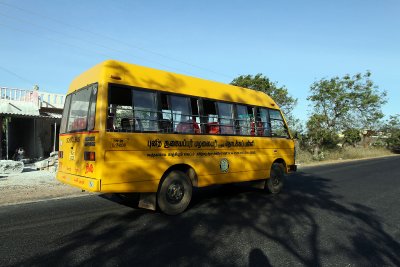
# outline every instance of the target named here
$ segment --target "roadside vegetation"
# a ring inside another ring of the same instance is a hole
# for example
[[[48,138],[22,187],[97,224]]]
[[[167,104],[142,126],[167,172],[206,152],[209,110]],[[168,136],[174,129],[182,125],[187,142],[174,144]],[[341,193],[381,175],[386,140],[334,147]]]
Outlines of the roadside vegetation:
[[[380,157],[384,156],[393,155],[393,152],[385,148],[378,148],[372,147],[368,148],[358,147],[350,147],[346,148],[342,148],[333,150],[327,150],[319,154],[318,158],[315,158],[312,153],[306,150],[298,149],[297,153],[296,162],[298,164],[307,164],[321,162],[327,162],[345,160],[356,159],[360,159]]]
[[[391,115],[382,113],[382,106],[386,103],[387,95],[385,90],[381,90],[372,80],[370,70],[364,73],[357,73],[353,75],[347,75],[321,79],[310,85],[308,99],[310,103],[309,116],[306,122],[299,121],[293,112],[298,100],[289,94],[288,89],[284,86],[280,86],[262,74],[250,75],[242,75],[234,79],[231,84],[264,92],[271,96],[281,108],[285,115],[292,133],[296,136],[297,148],[297,163],[309,163],[325,161],[368,158],[390,155],[400,152],[400,114]]]

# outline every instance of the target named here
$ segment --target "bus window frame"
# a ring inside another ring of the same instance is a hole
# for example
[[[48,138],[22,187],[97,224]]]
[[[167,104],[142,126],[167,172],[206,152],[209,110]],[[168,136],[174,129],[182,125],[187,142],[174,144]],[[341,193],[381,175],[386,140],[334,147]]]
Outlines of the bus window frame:
[[[96,125],[96,117],[97,109],[98,87],[98,83],[94,83],[90,86],[94,87],[92,86],[96,85],[96,87],[92,89],[91,95],[89,99],[89,105],[87,117],[88,118],[87,121],[86,129],[87,131],[91,131],[95,129]],[[91,114],[91,110],[93,103],[95,103],[95,107],[93,119],[93,126],[90,130],[89,127],[89,121]],[[94,90],[96,90],[95,97],[94,94]],[[94,98],[96,99],[93,99]]]
[[[154,93],[156,94],[154,98],[155,104],[154,106],[157,108],[156,114],[157,119],[156,123],[157,129],[156,131],[147,131],[141,130],[143,131],[137,131],[135,130],[131,133],[160,133],[160,129],[159,124],[158,115],[160,112],[159,110],[158,112],[159,102],[159,92],[161,91],[155,90],[148,90],[144,88],[128,86],[131,87],[132,95],[132,104],[133,118],[137,119],[135,118],[135,112],[134,92],[134,90],[139,91],[141,91],[147,93]],[[155,111],[149,111],[152,113]]]
[[[169,127],[167,128],[167,132],[161,132],[164,128],[162,124],[162,121],[164,121],[168,122],[168,124],[172,123],[171,121],[163,118],[164,113],[166,113],[167,112],[163,112],[163,102],[162,98],[163,96],[163,92],[157,94],[158,107],[157,105],[157,109],[161,111],[158,113],[158,126],[161,134],[162,133],[169,133],[171,127]],[[170,107],[169,98],[167,94],[165,94],[164,93],[166,102],[168,108]],[[172,117],[172,109],[171,111],[171,119]],[[169,124],[168,126],[170,126]]]
[[[66,99],[64,103],[63,114],[65,110],[66,114],[65,123],[64,131],[61,131],[61,126],[62,126],[60,123],[60,134],[63,134],[67,133],[67,126],[69,118],[70,103],[72,98],[71,94],[70,94],[66,96]],[[67,107],[68,110],[66,110],[64,109]],[[67,105],[68,102],[68,107]]]

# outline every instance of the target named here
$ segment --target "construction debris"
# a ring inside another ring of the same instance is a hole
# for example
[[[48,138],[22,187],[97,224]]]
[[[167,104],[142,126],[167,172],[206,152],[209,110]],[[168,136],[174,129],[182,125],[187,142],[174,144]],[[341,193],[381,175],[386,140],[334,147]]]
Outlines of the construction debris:
[[[20,173],[22,172],[24,168],[24,164],[22,161],[4,160],[0,160],[0,173],[3,174],[9,174]]]
[[[58,151],[56,151],[51,153],[50,152],[50,157],[46,159],[36,162],[35,163],[35,168],[38,170],[47,170],[51,172],[56,172],[58,167]]]

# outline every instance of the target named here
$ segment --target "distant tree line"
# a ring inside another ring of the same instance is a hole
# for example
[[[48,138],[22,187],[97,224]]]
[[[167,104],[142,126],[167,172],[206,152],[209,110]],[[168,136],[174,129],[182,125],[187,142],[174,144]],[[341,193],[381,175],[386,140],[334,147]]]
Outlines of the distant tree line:
[[[254,75],[242,75],[234,79],[230,84],[263,92],[271,96],[281,108],[286,117],[292,132],[297,136],[301,147],[313,153],[317,157],[323,150],[335,149],[339,146],[355,146],[359,144],[370,147],[370,137],[379,133],[382,137],[381,141],[373,143],[373,145],[385,146],[393,150],[400,150],[400,114],[390,116],[385,122],[382,107],[387,101],[386,91],[379,89],[372,80],[370,71],[352,75],[337,76],[330,78],[324,78],[311,84],[310,93],[307,98],[310,102],[310,115],[305,124],[299,121],[293,112],[298,100],[289,94],[288,89],[284,86],[280,86],[261,73]]]

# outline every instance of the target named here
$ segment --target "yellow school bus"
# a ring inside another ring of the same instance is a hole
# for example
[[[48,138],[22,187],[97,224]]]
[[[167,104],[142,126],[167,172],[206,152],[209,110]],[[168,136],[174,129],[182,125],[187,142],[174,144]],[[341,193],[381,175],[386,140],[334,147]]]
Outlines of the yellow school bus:
[[[270,192],[275,194],[281,191],[286,174],[296,170],[294,141],[291,136],[284,118],[278,106],[268,95],[257,91],[150,68],[112,60],[108,60],[93,67],[76,78],[71,84],[66,98],[60,130],[58,180],[62,182],[88,191],[107,193],[140,193],[139,207],[154,209],[158,206],[161,211],[167,214],[178,214],[186,209],[192,197],[192,188],[220,184],[254,181]]]

